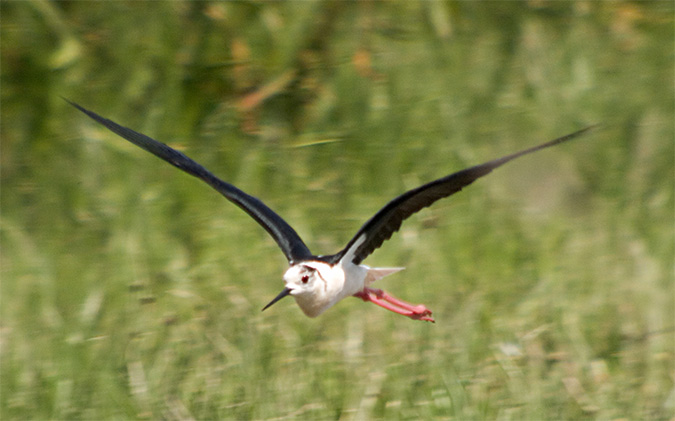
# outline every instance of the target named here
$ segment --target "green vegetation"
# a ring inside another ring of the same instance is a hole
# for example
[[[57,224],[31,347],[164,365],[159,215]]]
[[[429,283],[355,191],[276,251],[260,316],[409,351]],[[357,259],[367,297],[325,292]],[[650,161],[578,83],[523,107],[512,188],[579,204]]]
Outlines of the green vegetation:
[[[673,419],[675,410],[674,185],[673,2],[227,2],[36,2],[2,2],[1,228],[0,419],[277,419]],[[280,291],[286,261],[272,240],[249,217],[206,186],[101,128],[62,100],[62,96],[184,151],[222,178],[263,199],[294,226],[316,254],[335,253],[382,204],[407,189],[471,165],[598,123],[604,126],[586,137],[518,161],[411,218],[396,235],[365,262],[374,266],[406,266],[408,270],[384,280],[379,286],[406,300],[424,303],[435,312],[436,324],[416,322],[350,298],[316,319],[306,318],[290,298],[261,313],[259,309]]]

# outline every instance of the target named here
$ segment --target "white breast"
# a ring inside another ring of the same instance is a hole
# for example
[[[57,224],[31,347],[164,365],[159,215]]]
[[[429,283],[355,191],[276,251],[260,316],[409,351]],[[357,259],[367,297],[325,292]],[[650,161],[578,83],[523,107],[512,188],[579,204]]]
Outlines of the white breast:
[[[364,288],[367,271],[367,267],[354,264],[350,262],[343,266],[343,261],[333,265],[318,261],[302,263],[316,269],[319,280],[310,292],[296,294],[292,294],[298,305],[307,316],[312,317],[318,316],[344,298],[351,296]]]

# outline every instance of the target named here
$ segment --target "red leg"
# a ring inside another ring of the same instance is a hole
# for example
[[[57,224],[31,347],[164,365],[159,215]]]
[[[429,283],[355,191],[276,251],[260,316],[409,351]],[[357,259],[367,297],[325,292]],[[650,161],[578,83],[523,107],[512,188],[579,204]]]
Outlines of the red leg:
[[[390,295],[382,290],[369,288],[366,288],[353,296],[355,296],[367,302],[371,302],[390,311],[403,315],[412,319],[433,322],[435,322],[431,316],[432,312],[423,305],[413,305]]]

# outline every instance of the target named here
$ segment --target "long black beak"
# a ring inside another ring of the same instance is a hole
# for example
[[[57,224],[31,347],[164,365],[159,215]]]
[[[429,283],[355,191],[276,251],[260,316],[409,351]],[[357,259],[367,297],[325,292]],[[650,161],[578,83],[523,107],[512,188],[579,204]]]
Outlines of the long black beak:
[[[261,310],[262,311],[266,310],[268,308],[281,299],[285,297],[291,293],[291,289],[289,288],[284,288],[278,295]]]

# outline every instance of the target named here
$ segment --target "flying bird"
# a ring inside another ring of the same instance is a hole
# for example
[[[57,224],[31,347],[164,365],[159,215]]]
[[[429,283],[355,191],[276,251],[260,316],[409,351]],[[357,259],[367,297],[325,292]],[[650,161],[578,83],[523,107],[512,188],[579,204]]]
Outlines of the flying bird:
[[[415,213],[439,200],[455,193],[504,164],[520,157],[574,139],[596,126],[590,126],[542,144],[478,165],[448,175],[408,191],[390,201],[363,225],[341,251],[331,255],[314,255],[296,232],[288,223],[261,201],[217,177],[208,170],[184,154],[143,134],[118,124],[66,99],[72,105],[94,120],[123,138],[187,173],[202,180],[243,210],[263,227],[276,242],[287,259],[290,266],[283,275],[284,289],[262,309],[263,311],[284,297],[291,295],[303,312],[310,317],[316,317],[346,297],[353,296],[413,319],[434,322],[432,311],[423,305],[414,305],[396,298],[380,289],[370,288],[371,283],[404,268],[372,268],[361,263],[399,229],[403,221]]]

